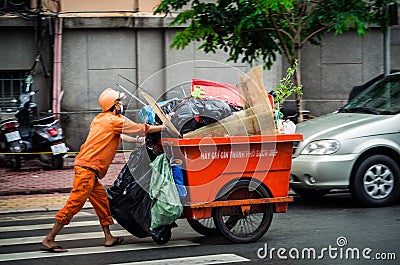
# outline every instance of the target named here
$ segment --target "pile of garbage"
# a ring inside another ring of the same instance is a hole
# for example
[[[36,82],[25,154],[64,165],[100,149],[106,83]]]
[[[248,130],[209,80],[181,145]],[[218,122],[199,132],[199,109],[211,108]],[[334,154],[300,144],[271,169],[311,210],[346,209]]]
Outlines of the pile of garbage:
[[[106,190],[108,196],[112,214],[119,224],[129,232],[137,237],[142,238],[152,236],[154,241],[160,244],[165,244],[171,237],[171,228],[176,227],[175,221],[182,215],[183,208],[172,174],[170,164],[165,154],[161,154],[151,161],[149,157],[145,146],[141,146],[136,151],[132,152],[128,161],[121,171],[111,187]]]
[[[193,79],[191,83],[191,97],[181,99],[175,98],[157,103],[149,94],[141,93],[149,104],[141,109],[139,116],[144,123],[155,124],[163,124],[167,127],[169,136],[163,133],[163,137],[181,137],[185,138],[242,136],[255,135],[269,135],[278,133],[274,121],[273,100],[272,96],[267,94],[264,88],[262,80],[262,66],[254,68],[246,75],[240,77],[240,84],[232,85],[197,79]],[[167,242],[171,236],[171,228],[176,226],[175,221],[181,216],[183,209],[182,202],[187,194],[183,180],[182,161],[167,158],[162,147],[160,133],[146,135],[146,144],[141,146],[131,154],[129,160],[122,170],[114,183],[107,191],[113,216],[121,226],[134,235],[140,238],[150,236],[158,243],[162,244]]]
[[[191,86],[191,97],[183,99],[174,99],[156,103],[157,102],[144,92],[142,94],[150,105],[142,109],[140,116],[143,122],[154,122],[160,124],[164,123],[168,129],[171,136],[177,136],[185,138],[210,137],[247,136],[250,135],[270,135],[282,133],[282,131],[277,130],[274,114],[274,101],[273,97],[267,93],[263,85],[262,78],[263,71],[261,66],[250,69],[249,73],[240,77],[240,84],[234,85],[220,83],[197,79],[192,79]]]

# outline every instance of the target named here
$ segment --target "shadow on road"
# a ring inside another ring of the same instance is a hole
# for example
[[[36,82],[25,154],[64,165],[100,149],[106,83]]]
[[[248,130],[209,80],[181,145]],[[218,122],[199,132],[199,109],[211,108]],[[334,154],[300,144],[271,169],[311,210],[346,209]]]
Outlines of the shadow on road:
[[[352,197],[349,191],[341,191],[337,192],[333,192],[321,197],[305,198],[301,197],[297,195],[294,195],[294,203],[291,204],[291,207],[301,208],[305,208],[310,209],[310,208],[319,209],[325,209],[329,208],[338,209],[346,209],[363,208],[367,208],[357,203]],[[400,205],[400,198],[393,204],[396,205]],[[385,207],[390,207],[389,205]]]

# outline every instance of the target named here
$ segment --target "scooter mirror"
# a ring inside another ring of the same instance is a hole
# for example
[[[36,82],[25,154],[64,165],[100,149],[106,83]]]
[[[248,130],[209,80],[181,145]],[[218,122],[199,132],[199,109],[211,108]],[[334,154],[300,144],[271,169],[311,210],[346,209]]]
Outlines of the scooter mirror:
[[[33,83],[33,79],[32,75],[28,75],[25,80],[26,85],[27,84],[29,84]]]

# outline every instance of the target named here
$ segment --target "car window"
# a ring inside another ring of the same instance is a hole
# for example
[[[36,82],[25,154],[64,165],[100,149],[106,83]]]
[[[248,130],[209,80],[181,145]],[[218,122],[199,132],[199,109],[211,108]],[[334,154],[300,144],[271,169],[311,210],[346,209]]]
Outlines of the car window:
[[[393,83],[393,87],[391,89],[391,108],[396,112],[400,112],[400,82],[396,82],[398,83]]]
[[[387,115],[400,113],[400,75],[397,74],[386,77],[380,81],[372,85],[357,96],[352,100],[344,107],[339,112],[355,112],[359,113],[382,114]]]

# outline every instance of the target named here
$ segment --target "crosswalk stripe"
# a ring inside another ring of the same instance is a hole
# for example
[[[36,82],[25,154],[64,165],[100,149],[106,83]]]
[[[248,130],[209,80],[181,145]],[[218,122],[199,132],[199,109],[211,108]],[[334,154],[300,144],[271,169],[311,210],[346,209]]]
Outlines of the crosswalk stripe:
[[[61,257],[102,254],[119,252],[140,251],[155,249],[200,246],[201,244],[188,240],[180,239],[175,241],[171,241],[164,245],[159,245],[153,242],[143,242],[119,245],[112,248],[108,248],[103,246],[72,248],[67,252],[59,253],[52,253],[45,251],[16,252],[0,254],[0,262],[24,260],[35,260],[43,258]],[[164,264],[187,265],[225,264],[252,261],[244,257],[231,253],[219,254],[215,254],[162,259],[137,261],[131,262],[111,264],[109,265],[159,265]],[[44,220],[54,218],[54,215],[39,215],[35,216],[20,216],[9,218],[0,218],[0,229],[0,233],[31,231],[45,229],[50,229],[54,223],[38,223],[30,225],[16,225],[4,227],[1,226],[1,222]],[[79,227],[99,226],[99,222],[90,218],[91,220],[75,221],[68,225],[62,234],[57,236],[57,241],[62,243],[62,241],[70,241],[88,239],[104,239],[104,234],[102,231],[96,232],[86,232],[68,233],[68,228]],[[36,244],[40,245],[45,235],[38,236],[11,238],[2,238],[1,233],[0,235],[0,247],[17,245],[32,244]],[[133,235],[125,230],[116,230],[112,231],[114,236],[119,236],[128,237]],[[95,214],[82,212],[80,216],[84,217],[95,216]]]
[[[188,257],[168,259],[157,260],[143,261],[126,263],[110,264],[113,265],[162,265],[166,264],[183,265],[191,265],[195,264],[195,265],[218,264],[230,263],[241,262],[246,262],[250,260],[241,256],[233,254],[218,254],[216,255],[206,255],[202,256]]]
[[[110,248],[104,247],[105,246],[96,247],[74,248],[69,250],[68,252],[58,253],[52,253],[40,251],[27,252],[18,253],[0,254],[0,262],[7,261],[11,261],[31,259],[46,258],[51,257],[84,255],[93,254],[99,254],[112,252],[133,251],[152,249],[165,248],[178,247],[195,246],[200,244],[185,240],[179,240],[175,241],[171,241],[165,245],[158,245],[155,243],[143,243],[137,244],[121,245]]]
[[[89,232],[85,233],[67,234],[62,234],[57,236],[57,241],[67,241],[87,239],[104,238],[104,233],[102,232]],[[24,237],[16,238],[0,239],[0,246],[5,246],[36,243],[41,243],[45,235],[42,236],[38,237],[39,236],[33,237]],[[125,230],[116,230],[111,232],[115,236],[132,236],[132,234],[131,234]]]
[[[28,231],[42,229],[49,229],[54,225],[52,224],[39,224],[37,225],[17,226],[0,227],[0,232],[11,232],[24,231]],[[100,225],[99,221],[82,221],[80,222],[72,222],[67,226],[70,227],[74,227],[93,226],[100,226]]]

